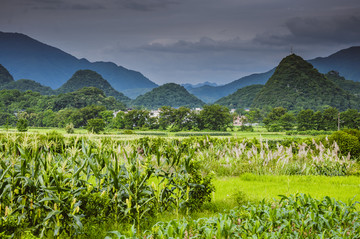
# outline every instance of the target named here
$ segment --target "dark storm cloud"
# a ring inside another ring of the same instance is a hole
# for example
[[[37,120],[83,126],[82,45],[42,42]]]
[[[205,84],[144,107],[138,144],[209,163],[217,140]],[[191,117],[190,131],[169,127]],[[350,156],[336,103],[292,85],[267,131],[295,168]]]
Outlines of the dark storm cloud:
[[[305,18],[298,17],[287,20],[285,24],[286,27],[289,32],[288,34],[262,34],[255,37],[254,41],[260,43],[270,45],[279,45],[291,43],[300,44],[329,44],[360,43],[360,13],[359,15],[341,16],[335,16],[324,18],[315,17]]]

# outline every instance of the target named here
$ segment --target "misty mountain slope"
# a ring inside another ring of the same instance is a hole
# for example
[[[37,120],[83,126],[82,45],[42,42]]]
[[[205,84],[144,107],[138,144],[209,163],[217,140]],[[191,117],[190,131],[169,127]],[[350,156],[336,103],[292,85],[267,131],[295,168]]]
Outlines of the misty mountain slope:
[[[325,73],[325,77],[344,90],[349,92],[354,95],[358,97],[360,97],[360,82],[355,82],[351,80],[347,80],[338,73],[339,72],[333,71],[331,71],[326,74]]]
[[[13,77],[5,67],[0,64],[0,86],[1,86],[5,84],[7,84],[14,81]]]
[[[215,104],[223,105],[229,108],[249,108],[252,104],[256,96],[264,86],[265,85],[260,85],[256,84],[258,85],[252,85],[244,87],[239,89],[235,92],[216,101]]]
[[[252,106],[257,108],[272,107],[278,107],[280,106],[291,110],[310,109],[319,110],[329,106],[335,107],[341,110],[345,110],[349,108],[358,108],[359,99],[339,87],[329,80],[309,63],[298,56],[293,54],[284,58],[277,67],[274,73],[255,98]]]
[[[78,70],[68,81],[55,91],[59,94],[60,93],[64,93],[73,92],[82,88],[87,87],[95,87],[101,90],[105,93],[106,96],[112,96],[116,99],[120,101],[126,102],[130,101],[130,98],[129,98],[123,94],[117,91],[110,85],[108,81],[104,79],[101,75],[94,71],[90,70]]]
[[[259,73],[246,76],[234,81],[224,85],[220,86],[210,86],[206,85],[201,87],[189,89],[189,92],[197,97],[207,103],[212,103],[221,98],[228,95],[233,93],[237,90],[243,87],[255,84],[265,84],[269,78],[270,78],[274,71],[274,69],[264,73]]]
[[[54,89],[59,87],[67,81],[76,70],[87,69],[94,70],[103,76],[116,90],[120,91],[128,89],[145,88],[153,88],[158,86],[140,73],[132,70],[127,69],[110,62],[96,62],[92,63],[85,59],[79,59],[61,50],[38,41],[23,34],[15,33],[8,33],[0,32],[0,63],[4,65],[12,74],[15,79],[31,79],[44,85],[48,85]]]
[[[199,99],[193,95],[188,92],[184,87],[174,83],[168,83],[151,90],[151,91],[139,96],[134,100],[133,100],[131,104],[137,106],[142,106],[151,109],[156,109],[162,106],[167,106],[176,107],[185,106],[191,108],[200,107],[205,104]]]
[[[346,80],[360,81],[360,46],[356,46],[341,50],[327,57],[319,57],[308,61],[322,73],[326,73],[332,70],[339,72]]]

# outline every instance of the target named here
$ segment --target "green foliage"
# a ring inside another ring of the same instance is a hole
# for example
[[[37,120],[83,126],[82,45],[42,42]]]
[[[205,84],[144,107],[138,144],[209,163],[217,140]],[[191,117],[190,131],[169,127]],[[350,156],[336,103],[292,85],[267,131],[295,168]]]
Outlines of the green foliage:
[[[100,118],[92,118],[94,119],[89,119],[87,125],[87,129],[89,132],[97,134],[104,130],[106,125],[104,120]]]
[[[331,143],[335,141],[338,145],[342,154],[345,155],[349,154],[353,156],[359,156],[360,154],[360,144],[359,137],[355,136],[348,131],[349,133],[345,131],[337,131],[332,134],[329,139]],[[357,134],[359,133],[356,130]]]
[[[28,121],[24,118],[19,118],[16,124],[16,127],[19,132],[26,132],[28,129]]]
[[[55,93],[50,87],[41,85],[41,84],[35,81],[26,79],[21,79],[19,80],[10,82],[4,85],[2,85],[0,86],[0,90],[6,89],[11,90],[15,90],[15,89],[20,91],[23,92],[30,90],[34,92],[38,92],[42,95],[54,95]]]
[[[71,123],[70,123],[66,125],[65,130],[68,134],[73,134],[74,132],[74,125]]]
[[[132,100],[132,105],[141,106],[145,107],[149,109],[157,109],[163,106],[177,107],[184,106],[191,108],[200,107],[205,104],[203,102],[190,93],[183,87],[174,83],[167,83],[148,92],[143,95],[138,96],[133,102]]]
[[[221,130],[224,131],[232,122],[232,116],[230,115],[229,110],[227,107],[215,104],[213,105],[205,105],[203,109],[200,113],[201,125],[200,127],[203,129],[217,130]]]
[[[280,195],[281,200],[273,202],[265,202],[264,200],[257,205],[252,204],[248,204],[224,214],[219,214],[213,217],[207,218],[200,218],[196,220],[173,220],[169,222],[158,222],[149,230],[143,233],[142,237],[147,238],[255,238],[356,238],[360,232],[358,217],[359,213],[354,202],[344,203],[328,197],[318,200],[313,198],[309,195],[301,194],[287,196]],[[122,235],[118,232],[118,238],[131,238]]]

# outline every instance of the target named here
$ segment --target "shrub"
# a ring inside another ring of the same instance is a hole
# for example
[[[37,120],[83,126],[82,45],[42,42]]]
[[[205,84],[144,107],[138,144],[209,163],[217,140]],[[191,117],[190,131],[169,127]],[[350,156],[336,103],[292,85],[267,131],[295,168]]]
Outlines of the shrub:
[[[349,152],[351,156],[352,156],[356,157],[360,155],[360,144],[359,139],[355,136],[348,133],[344,131],[337,131],[332,134],[329,139],[331,143],[335,141],[338,145],[340,149],[340,151],[343,155],[347,155]]]
[[[17,123],[16,126],[18,131],[21,132],[26,132],[28,129],[28,121],[24,118],[20,118]]]
[[[100,118],[96,118],[88,120],[87,129],[90,132],[98,134],[99,132],[104,131],[106,125],[104,120]]]
[[[66,125],[65,130],[68,134],[70,134],[74,133],[74,127],[73,123],[70,123]]]

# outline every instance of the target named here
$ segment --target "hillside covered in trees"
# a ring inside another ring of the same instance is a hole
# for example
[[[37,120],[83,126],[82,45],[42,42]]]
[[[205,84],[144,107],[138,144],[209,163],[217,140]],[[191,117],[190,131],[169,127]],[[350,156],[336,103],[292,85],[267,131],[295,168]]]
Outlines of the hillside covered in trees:
[[[264,86],[262,85],[250,85],[252,86],[248,86],[239,89],[234,93],[222,98],[215,102],[215,104],[223,105],[230,108],[250,108],[252,104],[254,99],[256,96]]]
[[[270,107],[283,107],[291,110],[310,109],[317,110],[329,106],[344,110],[351,108],[359,108],[359,99],[348,92],[342,89],[316,70],[311,64],[294,54],[292,54],[284,58],[280,63],[271,77],[255,98],[252,106],[257,108]]]
[[[137,97],[131,104],[137,106],[142,106],[149,109],[156,109],[165,106],[177,107],[184,106],[191,108],[204,106],[202,105],[206,104],[200,100],[196,97],[188,92],[184,87],[174,83],[169,83],[153,89],[152,91],[148,92],[143,95]]]
[[[123,94],[117,91],[110,85],[108,81],[104,79],[101,75],[94,71],[90,70],[80,70],[76,72],[75,72],[73,76],[64,84],[58,89],[55,91],[58,93],[66,93],[75,91],[80,89],[84,87],[95,87],[101,90],[105,93],[106,96],[112,96],[116,99],[120,101],[126,102],[130,101],[130,98],[129,98]]]

